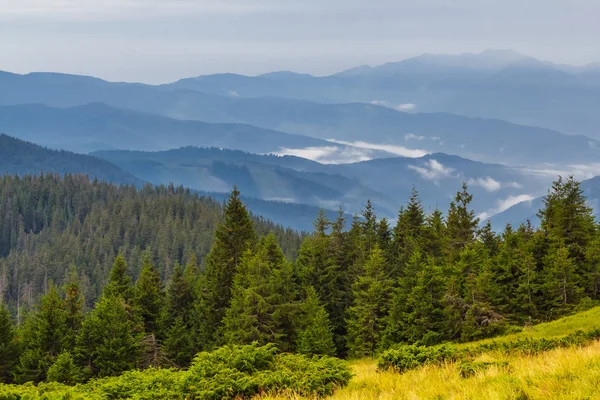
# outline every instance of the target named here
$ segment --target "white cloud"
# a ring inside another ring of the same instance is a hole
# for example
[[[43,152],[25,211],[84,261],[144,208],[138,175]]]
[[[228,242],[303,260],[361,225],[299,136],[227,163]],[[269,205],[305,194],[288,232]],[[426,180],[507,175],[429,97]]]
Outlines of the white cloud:
[[[381,100],[375,100],[371,101],[371,104],[380,106],[389,107],[389,103],[387,101]]]
[[[490,177],[485,178],[469,179],[468,182],[469,185],[479,186],[486,190],[486,191],[493,192],[501,189],[502,188],[502,184],[494,179]]]
[[[422,166],[409,165],[408,168],[414,170],[425,179],[434,181],[438,181],[443,178],[448,178],[454,176],[454,169],[445,166],[436,160],[433,159],[429,160]]]
[[[411,133],[404,135],[404,141],[414,140],[421,141],[425,139],[425,137],[423,136],[416,135],[412,133]]]
[[[240,96],[238,92],[234,90],[230,91],[229,90],[228,94],[233,97],[238,97]]]
[[[406,104],[401,104],[397,106],[396,107],[397,110],[402,111],[412,111],[416,109],[416,104],[410,103],[404,103]]]
[[[600,175],[600,163],[592,163],[590,164],[558,165],[548,164],[534,168],[523,168],[523,171],[532,175],[556,179],[559,175],[564,177],[572,175],[579,180],[587,180]]]
[[[367,149],[384,151],[405,157],[416,158],[422,157],[429,153],[424,150],[416,149],[409,149],[405,147],[396,145],[376,144],[362,141],[358,141],[352,142],[333,139],[327,139],[327,141],[334,143],[342,144],[359,148]]]
[[[481,213],[477,216],[481,219],[479,220],[484,220],[494,215],[502,212],[520,203],[526,202],[530,202],[536,197],[526,194],[522,194],[520,195],[512,196],[502,199],[498,199],[496,203],[496,207]]]
[[[304,158],[324,164],[342,164],[366,161],[373,159],[372,152],[371,150],[351,147],[324,146],[322,147],[309,147],[297,149],[283,148],[278,152],[272,153],[281,156],[289,155]]]

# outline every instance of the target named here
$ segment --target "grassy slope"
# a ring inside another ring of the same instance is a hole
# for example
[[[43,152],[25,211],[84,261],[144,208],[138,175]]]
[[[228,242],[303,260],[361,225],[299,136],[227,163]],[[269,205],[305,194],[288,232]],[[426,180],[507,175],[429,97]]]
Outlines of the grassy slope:
[[[440,366],[427,366],[401,374],[377,371],[376,360],[361,360],[353,362],[353,368],[356,376],[347,387],[336,392],[330,400],[357,400],[378,399],[382,400],[423,399],[470,399],[474,400],[485,399],[600,399],[600,342],[596,342],[584,348],[570,348],[553,350],[533,357],[504,355],[498,352],[489,352],[478,357],[477,361],[508,361],[508,367],[500,367],[494,366],[469,378],[461,378],[458,363],[450,363]],[[600,325],[600,306],[553,322],[536,325],[517,334],[465,344],[460,346],[470,346],[493,341],[499,342],[530,338],[559,338],[579,330],[590,330]],[[295,400],[301,398],[291,395],[286,397],[262,397],[261,400]]]

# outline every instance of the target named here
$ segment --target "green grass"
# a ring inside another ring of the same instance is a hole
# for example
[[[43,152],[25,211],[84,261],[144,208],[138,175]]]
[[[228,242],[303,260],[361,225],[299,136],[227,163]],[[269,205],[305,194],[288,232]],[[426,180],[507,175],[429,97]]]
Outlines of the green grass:
[[[600,327],[600,307],[596,307],[589,310],[585,311],[550,322],[538,324],[533,326],[524,328],[522,332],[468,343],[458,344],[455,346],[461,348],[476,346],[482,344],[513,342],[518,340],[533,339],[556,339],[567,336],[579,330],[588,331]]]

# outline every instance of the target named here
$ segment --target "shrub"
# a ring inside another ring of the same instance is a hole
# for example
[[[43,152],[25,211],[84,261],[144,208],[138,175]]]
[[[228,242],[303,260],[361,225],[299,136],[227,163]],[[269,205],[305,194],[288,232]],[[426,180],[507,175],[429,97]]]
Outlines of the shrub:
[[[438,347],[429,347],[410,345],[390,349],[382,353],[378,361],[378,368],[381,370],[393,370],[397,372],[402,372],[428,364],[441,363],[441,362],[455,360],[458,356],[457,351],[446,345]]]
[[[48,371],[47,376],[47,382],[56,382],[68,385],[73,385],[82,381],[82,376],[81,369],[76,364],[72,356],[68,351],[59,355]]]
[[[508,362],[492,362],[470,361],[463,361],[459,366],[459,372],[462,378],[468,378],[475,375],[479,372],[484,371],[493,366],[496,366],[506,368],[509,366]]]

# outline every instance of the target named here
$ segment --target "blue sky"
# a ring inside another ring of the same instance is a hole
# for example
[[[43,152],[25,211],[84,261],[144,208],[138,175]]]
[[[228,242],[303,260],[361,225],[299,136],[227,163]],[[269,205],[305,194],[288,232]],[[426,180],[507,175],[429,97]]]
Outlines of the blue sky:
[[[276,70],[291,70],[321,75],[363,64],[377,64],[394,61],[424,53],[448,53],[477,52],[490,48],[510,48],[539,58],[578,65],[600,60],[600,47],[597,40],[600,35],[600,0],[412,0],[67,0],[0,0],[0,69],[16,72],[53,71],[93,75],[112,80],[139,81],[155,83],[172,81],[181,77],[220,72],[255,74]]]

